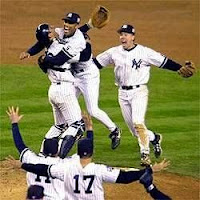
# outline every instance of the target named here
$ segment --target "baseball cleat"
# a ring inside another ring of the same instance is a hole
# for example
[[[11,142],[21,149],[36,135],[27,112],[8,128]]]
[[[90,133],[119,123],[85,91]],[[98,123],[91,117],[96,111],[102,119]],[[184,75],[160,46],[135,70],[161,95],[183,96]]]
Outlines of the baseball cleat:
[[[120,130],[117,126],[116,129],[110,133],[109,137],[111,140],[111,147],[113,150],[117,148],[120,144],[121,131]]]
[[[162,141],[162,135],[160,134],[153,133],[155,134],[155,138],[153,142],[152,140],[151,142],[153,146],[154,154],[156,158],[159,158],[162,153],[161,143]]]
[[[151,161],[149,155],[149,154],[142,153],[141,156],[141,160],[140,165],[143,166],[150,166],[151,165]]]

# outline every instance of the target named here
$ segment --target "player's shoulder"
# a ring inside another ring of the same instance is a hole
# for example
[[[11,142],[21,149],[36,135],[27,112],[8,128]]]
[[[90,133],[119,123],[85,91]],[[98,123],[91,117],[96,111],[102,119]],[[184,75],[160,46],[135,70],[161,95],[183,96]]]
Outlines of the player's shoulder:
[[[77,38],[85,41],[85,39],[83,33],[78,29],[77,29],[72,37],[76,38],[77,40]]]
[[[135,47],[139,50],[148,51],[155,51],[153,49],[147,46],[139,44],[135,44],[138,45]]]
[[[107,52],[112,53],[110,54],[121,51],[121,46],[119,45],[120,46],[116,46],[108,48],[106,51]]]

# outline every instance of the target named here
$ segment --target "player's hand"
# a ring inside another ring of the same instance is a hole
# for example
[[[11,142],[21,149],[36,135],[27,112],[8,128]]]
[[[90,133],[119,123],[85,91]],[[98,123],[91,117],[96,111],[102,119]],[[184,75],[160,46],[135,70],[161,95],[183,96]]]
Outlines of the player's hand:
[[[4,164],[7,166],[8,166],[9,169],[21,169],[21,162],[19,160],[15,160],[15,158],[13,156],[9,155],[5,158]]]
[[[89,130],[93,130],[93,123],[91,117],[87,112],[83,111],[82,113],[82,117],[84,121],[86,127],[86,131]]]
[[[151,167],[153,171],[153,172],[157,172],[168,169],[169,164],[170,166],[170,161],[167,161],[166,159],[162,159],[164,160],[159,163],[155,162],[155,164]]]
[[[20,60],[22,60],[30,57],[30,54],[27,52],[22,52],[20,55]]]
[[[58,38],[59,38],[58,32],[57,34],[55,31],[55,27],[51,25],[49,29],[50,32],[49,32],[48,36],[51,42],[52,40],[53,42],[54,38]]]
[[[7,108],[9,109],[5,112],[8,114],[8,115],[10,119],[11,123],[18,123],[21,119],[23,116],[24,115],[19,115],[19,108],[17,107],[15,108],[12,106]]]

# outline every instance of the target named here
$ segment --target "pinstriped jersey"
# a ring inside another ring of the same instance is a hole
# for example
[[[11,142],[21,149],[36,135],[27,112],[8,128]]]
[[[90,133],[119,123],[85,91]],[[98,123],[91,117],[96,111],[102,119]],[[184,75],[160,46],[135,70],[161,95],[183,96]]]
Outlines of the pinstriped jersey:
[[[104,198],[103,182],[115,183],[119,175],[120,170],[100,164],[90,163],[84,167],[83,168],[79,160],[73,160],[73,162],[68,163],[64,164],[52,165],[49,169],[49,173],[51,177],[58,178],[64,181],[65,196],[65,200],[103,200]]]
[[[63,200],[64,198],[64,182],[58,179],[53,179],[49,177],[38,176],[38,175],[28,172],[27,173],[26,177],[27,179],[27,185],[29,186],[35,184],[40,185],[44,187],[44,191],[45,197],[44,195],[44,200]],[[28,149],[26,149],[21,153],[20,158],[20,159],[22,163],[41,164],[52,165],[50,164],[64,163],[71,162],[71,160],[76,159],[78,159],[78,156],[74,155],[74,156],[68,158],[62,159],[58,157],[44,157],[43,155],[39,156],[34,153],[30,150]]]
[[[64,38],[64,39],[62,40],[55,40],[48,49],[47,51],[47,55],[52,56],[50,55],[54,56],[57,55],[60,51],[64,52],[69,58],[72,58],[78,54],[79,55],[82,50],[86,48],[86,42],[84,37],[82,33],[79,29],[76,30],[73,36],[66,38],[65,38],[64,37],[64,29],[62,28],[57,28],[54,30],[58,33],[59,37],[60,38]],[[71,73],[70,70],[66,70],[65,72],[61,72],[50,69],[48,69],[48,76],[51,82],[55,82],[64,81],[74,82],[74,78]],[[71,65],[67,62],[66,61],[63,65],[59,66],[59,68],[70,69]]]
[[[114,64],[115,81],[117,85],[122,86],[122,85],[129,86],[133,86],[138,85],[145,84],[149,81],[150,73],[150,69],[151,65],[154,65],[158,67],[161,67],[166,63],[167,59],[165,56],[147,47],[137,44],[135,44],[137,45],[133,48],[129,50],[124,50],[122,46],[118,46],[111,48],[100,54],[96,57],[97,61],[103,66],[106,66],[110,64]]]

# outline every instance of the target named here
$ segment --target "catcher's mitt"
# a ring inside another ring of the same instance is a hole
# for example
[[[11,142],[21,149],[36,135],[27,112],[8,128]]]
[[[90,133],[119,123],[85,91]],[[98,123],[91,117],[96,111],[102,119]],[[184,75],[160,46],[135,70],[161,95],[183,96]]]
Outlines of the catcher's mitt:
[[[94,27],[99,29],[101,28],[108,24],[108,23],[110,19],[110,11],[106,8],[103,6],[97,6],[93,11],[91,15],[90,22],[93,28]]]
[[[185,66],[183,66],[178,70],[178,74],[183,77],[186,78],[190,77],[195,73],[195,69],[196,69],[194,64],[192,62],[188,61],[186,61],[185,64]]]

